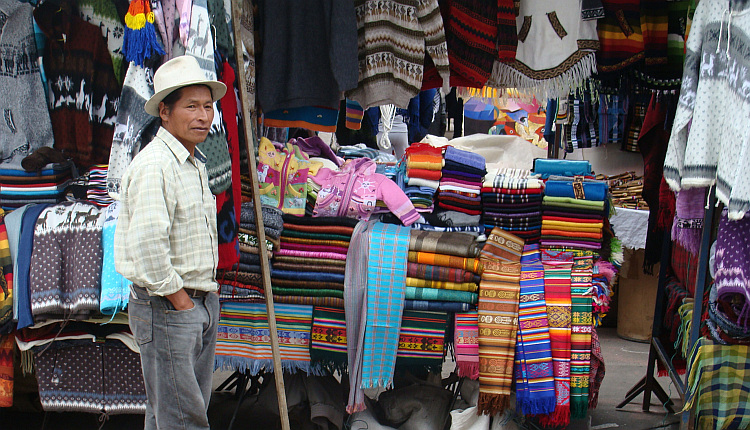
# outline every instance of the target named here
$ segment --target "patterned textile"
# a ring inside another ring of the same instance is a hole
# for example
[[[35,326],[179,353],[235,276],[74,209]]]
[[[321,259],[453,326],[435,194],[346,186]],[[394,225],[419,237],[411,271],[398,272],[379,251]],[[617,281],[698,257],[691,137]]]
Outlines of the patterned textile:
[[[544,268],[541,262],[538,245],[525,245],[521,263],[520,297],[519,302],[519,327],[517,341],[515,364],[516,392],[517,411],[526,415],[548,414],[555,410],[555,394],[549,328],[544,290]]]
[[[750,231],[750,215],[746,215],[743,219],[731,222],[727,216],[728,211],[724,210],[719,225],[716,243],[715,266],[715,282],[718,299],[728,301],[734,301],[736,297],[742,297],[742,305],[737,305],[737,319],[731,322],[743,327],[746,331],[750,326],[750,288],[748,288],[748,280],[750,280],[750,253],[748,249],[750,242],[748,235]]]
[[[450,86],[461,86],[482,88],[489,78],[492,71],[493,64],[500,53],[506,60],[515,58],[515,47],[517,41],[507,40],[498,51],[497,40],[499,24],[496,19],[500,17],[500,4],[493,1],[466,0],[448,2],[448,10],[446,15],[445,34],[447,40],[450,71]],[[509,23],[515,31],[515,20],[511,19],[499,28],[506,30]]]
[[[13,314],[13,287],[13,259],[11,256],[7,230],[4,220],[5,212],[0,208],[0,334],[7,333],[14,329]]]
[[[478,288],[477,283],[460,283],[441,281],[426,280],[417,278],[407,277],[406,282],[407,287],[426,288],[432,288],[452,290],[475,292]]]
[[[470,258],[477,256],[478,250],[473,236],[461,233],[453,232],[434,232],[415,230],[410,230],[409,251],[415,251],[430,252]]]
[[[477,407],[479,413],[494,415],[505,411],[510,405],[511,386],[513,381],[513,368],[518,320],[518,312],[521,268],[519,263],[501,262],[497,260],[483,259],[485,267],[482,277],[478,307],[479,347],[479,372],[480,392]]]
[[[705,338],[700,338],[695,346],[691,355],[689,373],[684,411],[688,411],[695,406],[697,421],[697,428],[726,429],[747,428],[750,424],[750,414],[747,409],[750,402],[750,346],[743,345],[723,346]]]
[[[263,370],[273,372],[273,358],[265,303],[242,303],[224,302],[221,306],[215,357],[216,368],[246,372],[254,375]],[[274,305],[282,366],[285,371],[292,372],[300,370],[310,373],[310,343],[313,306],[283,304],[275,303]]]
[[[409,277],[430,280],[453,282],[478,282],[479,277],[473,273],[462,269],[460,269],[423,264],[413,263],[407,263],[407,276]]]
[[[540,423],[546,426],[566,426],[570,420],[570,386],[571,332],[571,272],[573,261],[573,253],[562,251],[542,251],[542,260],[544,271],[545,301],[546,302],[553,362],[553,369],[555,384],[556,404],[555,411],[551,414],[540,416]]]
[[[313,323],[311,333],[311,339],[310,356],[312,366],[322,367],[332,372],[346,369],[347,365],[347,344],[345,310],[341,308],[333,308],[316,306],[313,310]]]
[[[495,227],[489,236],[481,252],[482,259],[492,259],[500,261],[515,262],[520,262],[524,241],[516,236],[504,231],[499,228]]]
[[[442,254],[438,254],[427,252],[421,252],[409,251],[408,256],[408,262],[461,269],[470,271],[481,275],[482,268],[482,264],[479,259],[471,258],[466,258]]]
[[[468,312],[476,306],[468,303],[454,302],[442,302],[422,300],[405,299],[404,309],[411,310],[433,311],[452,312]]]
[[[344,300],[336,297],[318,297],[296,296],[284,296],[274,295],[274,303],[297,305],[322,306],[326,307],[343,308],[344,306]]]
[[[605,375],[605,363],[601,348],[597,331],[592,328],[591,341],[591,362],[589,386],[589,408],[591,409],[596,408],[598,401],[598,396],[600,387]]]
[[[439,289],[433,288],[419,288],[406,286],[405,291],[405,298],[412,300],[445,301],[452,302],[460,302],[472,304],[476,304],[478,299],[477,293],[465,291]]]
[[[457,366],[457,372],[459,376],[477,380],[479,377],[479,354],[478,331],[478,313],[475,311],[464,313],[455,313],[454,341],[455,355],[455,359]]]
[[[435,371],[440,371],[444,355],[444,344],[448,318],[446,312],[430,312],[410,310],[404,310],[402,317],[396,363],[399,368],[405,366],[426,367]]]
[[[408,250],[410,228],[391,224],[376,223],[370,232],[369,253],[367,271],[367,318],[365,324],[365,335],[363,347],[362,378],[361,386],[363,389],[380,387],[385,388],[391,386],[398,343],[398,339],[405,292],[407,254]]]
[[[14,365],[13,358],[15,346],[15,335],[8,335],[0,336],[0,407],[9,407],[13,406]]]
[[[147,401],[139,354],[129,349],[119,341],[113,340],[102,343],[87,340],[59,341],[33,348],[41,403],[44,411],[69,412],[81,412],[110,415],[119,414],[145,414]]]
[[[361,222],[355,227],[346,261],[344,301],[346,321],[347,347],[347,354],[350,390],[347,406],[347,413],[353,413],[365,409],[365,396],[361,387],[363,364],[363,346],[365,332],[367,289],[367,281],[370,233],[374,222]]]
[[[593,257],[575,257],[571,273],[571,290],[572,316],[570,384],[571,388],[571,418],[576,419],[585,418],[588,408],[589,400],[588,400],[590,368],[591,338],[592,316],[592,299],[590,289],[592,285]]]

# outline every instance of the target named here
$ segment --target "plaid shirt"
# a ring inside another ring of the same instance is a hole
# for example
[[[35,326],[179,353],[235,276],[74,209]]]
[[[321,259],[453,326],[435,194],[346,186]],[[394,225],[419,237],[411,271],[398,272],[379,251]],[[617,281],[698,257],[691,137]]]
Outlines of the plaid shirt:
[[[122,204],[115,235],[115,261],[117,271],[137,285],[146,288],[150,294],[163,296],[172,294],[184,287],[198,290],[215,291],[218,287],[215,279],[218,254],[216,211],[215,199],[209,189],[204,155],[198,149],[192,157],[185,147],[164,128],[160,128],[155,138],[132,161],[122,179]]]

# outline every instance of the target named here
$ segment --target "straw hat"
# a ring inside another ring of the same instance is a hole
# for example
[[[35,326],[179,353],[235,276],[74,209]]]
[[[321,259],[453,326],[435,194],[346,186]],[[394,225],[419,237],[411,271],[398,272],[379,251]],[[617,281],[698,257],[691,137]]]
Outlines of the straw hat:
[[[225,95],[227,89],[224,83],[213,80],[206,79],[204,71],[200,67],[195,57],[188,55],[183,55],[172,59],[160,66],[154,75],[154,81],[155,93],[144,105],[145,111],[152,116],[159,117],[159,103],[172,92],[183,87],[200,84],[208,86],[211,90],[213,101],[217,101]]]

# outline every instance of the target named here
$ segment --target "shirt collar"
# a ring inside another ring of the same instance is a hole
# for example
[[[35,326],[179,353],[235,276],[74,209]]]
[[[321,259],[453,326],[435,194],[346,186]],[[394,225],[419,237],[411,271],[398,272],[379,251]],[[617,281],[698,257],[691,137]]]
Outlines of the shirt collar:
[[[188,150],[169,132],[164,128],[160,127],[156,135],[156,136],[166,143],[167,147],[171,150],[174,155],[181,164],[185,162],[189,158],[190,154]],[[196,155],[201,152],[196,149]]]

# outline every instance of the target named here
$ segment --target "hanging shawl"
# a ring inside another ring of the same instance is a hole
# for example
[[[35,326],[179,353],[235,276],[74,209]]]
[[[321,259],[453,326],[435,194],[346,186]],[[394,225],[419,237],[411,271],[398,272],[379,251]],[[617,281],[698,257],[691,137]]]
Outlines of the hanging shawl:
[[[479,376],[478,313],[475,311],[471,311],[466,313],[455,313],[455,319],[454,340],[455,356],[459,376],[477,380]]]
[[[678,242],[687,250],[694,255],[698,255],[700,249],[701,237],[703,226],[707,188],[693,188],[691,189],[683,189],[678,193],[676,201],[676,215],[672,227],[672,240]]]
[[[596,71],[596,61],[594,52],[599,46],[595,20],[583,21],[582,16],[581,0],[563,0],[552,2],[545,0],[525,0],[521,4],[516,23],[518,31],[518,44],[515,62],[507,63],[496,61],[488,86],[500,88],[516,88],[522,93],[535,96],[539,100],[567,96],[571,89],[575,88]]]
[[[592,255],[582,257],[575,257],[571,275],[572,330],[571,337],[571,418],[576,419],[585,418],[588,408],[589,401],[588,397],[589,389],[591,342],[592,316],[592,299],[591,295],[593,260]]]
[[[14,335],[9,334],[0,336],[0,407],[9,407],[13,406],[14,365],[13,357],[16,343]]]
[[[555,410],[555,396],[551,350],[544,291],[544,268],[540,260],[539,245],[525,245],[521,263],[520,297],[519,304],[519,326],[515,361],[516,395],[516,403],[518,411],[526,415],[548,414]]]

